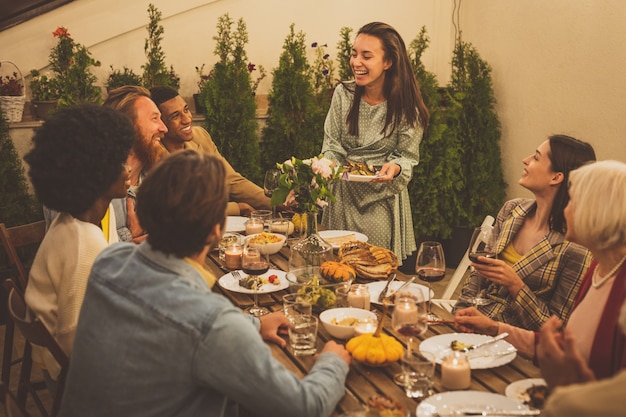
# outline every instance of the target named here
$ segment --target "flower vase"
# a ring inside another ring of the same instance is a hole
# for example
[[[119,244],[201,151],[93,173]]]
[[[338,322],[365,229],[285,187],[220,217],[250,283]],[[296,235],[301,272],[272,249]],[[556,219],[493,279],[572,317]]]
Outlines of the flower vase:
[[[306,267],[312,270],[319,267],[325,261],[334,260],[333,247],[318,234],[317,223],[317,213],[313,212],[307,212],[305,216],[306,220],[305,237],[293,245],[290,253],[289,270]]]

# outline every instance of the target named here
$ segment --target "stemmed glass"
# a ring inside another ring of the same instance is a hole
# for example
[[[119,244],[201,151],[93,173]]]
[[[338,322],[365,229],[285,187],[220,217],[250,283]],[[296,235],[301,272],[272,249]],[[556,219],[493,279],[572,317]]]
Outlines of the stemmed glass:
[[[431,283],[442,280],[445,276],[446,269],[444,252],[441,243],[431,241],[421,242],[418,252],[416,262],[416,272],[419,279],[427,283],[428,289],[428,321],[433,322],[440,320],[439,316],[431,312]]]
[[[274,191],[278,188],[279,184],[279,180],[281,175],[281,171],[277,168],[271,168],[266,171],[264,179],[264,192],[267,197],[271,198]],[[272,205],[273,214],[273,218],[277,217],[276,216],[276,207]]]
[[[483,226],[475,228],[470,241],[468,257],[473,262],[483,264],[488,264],[478,260],[479,255],[487,258],[496,259],[497,257],[495,250],[496,242],[496,235],[493,230],[493,227],[489,225],[483,225]],[[472,300],[475,306],[479,306],[488,304],[492,301],[482,295],[483,288],[479,287],[475,295]]]
[[[270,313],[268,309],[258,305],[258,288],[260,287],[261,283],[259,276],[265,273],[269,270],[270,263],[267,255],[261,254],[260,250],[251,246],[247,242],[243,249],[242,258],[242,269],[244,273],[254,277],[253,291],[254,297],[253,305],[245,310],[247,314],[257,317]]]
[[[407,344],[407,354],[413,353],[413,346],[414,338],[422,335],[427,331],[428,325],[426,302],[424,296],[420,293],[404,293],[396,294],[393,314],[392,315],[392,326],[397,333],[406,338]],[[405,385],[405,373],[402,372],[393,376],[396,383],[403,386]]]

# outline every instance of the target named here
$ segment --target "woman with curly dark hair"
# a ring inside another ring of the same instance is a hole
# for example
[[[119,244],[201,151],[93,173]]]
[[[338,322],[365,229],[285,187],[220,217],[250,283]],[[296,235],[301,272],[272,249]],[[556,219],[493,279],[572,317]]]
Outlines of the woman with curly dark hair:
[[[46,207],[60,212],[53,221],[37,253],[31,269],[25,295],[27,303],[47,327],[68,356],[71,354],[75,330],[90,270],[95,258],[108,245],[104,232],[113,230],[109,238],[116,242],[115,227],[102,227],[103,219],[112,199],[125,196],[129,186],[129,172],[124,163],[134,142],[135,134],[129,119],[121,113],[112,109],[93,105],[80,105],[61,109],[38,130],[33,139],[34,148],[23,158],[30,166],[29,175],[37,196]],[[54,358],[46,352],[33,348],[33,355],[54,380],[59,370]],[[109,222],[115,222],[114,216],[109,216]]]
[[[371,182],[353,182],[341,181],[331,186],[338,202],[327,207],[323,214],[322,223],[326,228],[357,231],[367,235],[371,243],[393,250],[400,259],[404,259],[416,249],[410,204],[407,186],[412,177],[413,168],[419,162],[419,145],[424,131],[427,127],[429,116],[408,58],[404,41],[394,28],[385,23],[373,22],[363,26],[358,32],[353,45],[350,63],[355,80],[341,83],[336,87],[325,123],[322,152],[330,159],[342,165],[352,162],[364,163],[380,167],[376,176],[372,176]]]

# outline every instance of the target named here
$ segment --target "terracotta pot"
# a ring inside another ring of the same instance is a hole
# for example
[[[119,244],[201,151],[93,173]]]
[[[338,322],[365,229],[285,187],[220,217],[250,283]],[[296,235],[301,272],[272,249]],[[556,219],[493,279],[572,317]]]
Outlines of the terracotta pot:
[[[50,100],[44,101],[32,100],[33,109],[34,113],[37,118],[41,120],[46,120],[57,108],[58,100]]]

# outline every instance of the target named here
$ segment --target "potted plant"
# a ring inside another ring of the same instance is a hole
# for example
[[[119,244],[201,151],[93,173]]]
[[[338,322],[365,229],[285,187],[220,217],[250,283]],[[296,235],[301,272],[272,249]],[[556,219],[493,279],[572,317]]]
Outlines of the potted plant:
[[[142,78],[144,87],[149,88],[162,85],[169,86],[177,90],[180,86],[180,79],[174,70],[173,65],[168,69],[165,63],[165,55],[161,47],[161,42],[163,38],[164,28],[160,23],[162,14],[153,4],[149,4],[148,10],[149,22],[146,28],[148,32],[148,36],[145,41],[144,50],[148,61],[142,66],[143,72]]]
[[[22,118],[25,100],[25,94],[22,74],[18,67],[11,61],[0,61],[0,69],[5,64],[13,65],[16,70],[9,75],[0,76],[0,107],[9,122],[20,122]]]
[[[39,113],[45,102],[57,101],[58,105],[67,106],[79,103],[101,103],[101,89],[95,85],[97,78],[91,71],[91,67],[100,66],[100,62],[94,59],[86,47],[74,41],[66,27],[59,27],[52,33],[57,40],[57,44],[52,49],[49,56],[49,62],[51,70],[49,74],[42,75],[39,70],[32,70],[30,84],[33,103],[36,115],[40,118],[46,117]]]
[[[248,38],[247,28],[243,19],[239,19],[234,30],[235,21],[226,14],[218,18],[215,52],[218,59],[211,71],[211,75],[203,85],[201,96],[206,107],[205,126],[222,154],[242,175],[257,183],[262,181],[259,165],[259,146],[256,116],[256,106],[253,88],[254,84],[250,75],[255,66],[250,67],[245,48]]]
[[[290,31],[285,40],[279,61],[279,65],[273,72],[272,88],[268,97],[269,104],[267,121],[262,133],[262,154],[263,168],[268,169],[277,161],[283,161],[293,156],[300,159],[307,158],[320,152],[323,140],[323,125],[326,114],[319,106],[315,94],[311,66],[308,61],[306,51],[305,36],[302,31],[295,33],[294,24],[290,24]]]
[[[107,92],[115,88],[127,85],[131,85],[142,86],[142,78],[131,69],[124,65],[122,70],[115,69],[111,64],[111,72],[108,76],[106,86]]]
[[[60,92],[58,86],[58,81],[52,74],[43,74],[38,70],[33,69],[30,73],[31,79],[29,84],[31,95],[31,102],[33,106],[34,115],[39,119],[45,119],[56,109]]]

